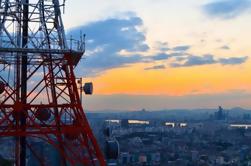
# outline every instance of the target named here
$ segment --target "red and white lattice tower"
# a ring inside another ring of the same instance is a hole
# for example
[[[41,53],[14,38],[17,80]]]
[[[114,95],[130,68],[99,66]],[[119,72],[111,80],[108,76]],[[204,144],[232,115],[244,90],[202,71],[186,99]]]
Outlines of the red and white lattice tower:
[[[56,150],[59,156],[58,165],[105,165],[105,160],[89,125],[82,107],[78,91],[74,73],[74,68],[78,63],[84,52],[84,40],[81,36],[79,41],[67,41],[61,16],[61,9],[64,5],[64,0],[22,0],[0,0],[0,139],[3,138],[13,142],[13,149],[9,152],[5,152],[13,156],[13,162],[18,166],[25,166],[30,160],[35,158],[36,162],[46,166],[51,164],[47,156],[38,149],[35,142],[39,140],[52,147]]]

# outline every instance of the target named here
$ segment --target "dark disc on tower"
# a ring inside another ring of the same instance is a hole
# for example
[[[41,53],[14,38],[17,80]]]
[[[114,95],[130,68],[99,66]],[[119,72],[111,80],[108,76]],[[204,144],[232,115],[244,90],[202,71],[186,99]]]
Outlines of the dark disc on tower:
[[[47,108],[42,108],[44,109],[39,109],[35,112],[35,116],[38,120],[43,121],[48,121],[50,119],[51,115],[51,110]]]

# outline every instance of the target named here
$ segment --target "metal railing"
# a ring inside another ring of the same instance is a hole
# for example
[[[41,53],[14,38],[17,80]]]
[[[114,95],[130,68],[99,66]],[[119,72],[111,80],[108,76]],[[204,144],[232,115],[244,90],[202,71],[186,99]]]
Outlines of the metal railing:
[[[63,48],[63,43],[62,43],[56,38],[50,38],[50,44],[46,43],[47,42],[44,37],[33,37],[29,36],[28,48],[30,49],[34,49],[39,50],[39,49],[44,50],[64,50],[64,51],[68,50],[80,52],[84,52],[85,50],[85,35],[81,35],[83,36],[80,36],[80,39],[76,39],[72,38],[72,36],[65,41],[66,48]],[[17,46],[17,36],[13,36],[10,38],[15,39],[15,41],[11,40],[10,39],[8,36],[4,35],[0,35],[0,49],[22,49],[22,47]],[[48,52],[50,51],[45,51]]]

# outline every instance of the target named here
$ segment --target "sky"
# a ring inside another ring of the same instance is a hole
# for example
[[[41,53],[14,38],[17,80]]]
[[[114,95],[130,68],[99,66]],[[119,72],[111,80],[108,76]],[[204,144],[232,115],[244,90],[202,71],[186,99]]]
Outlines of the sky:
[[[226,108],[238,107],[251,108],[251,36],[251,0],[133,0],[94,0],[90,1],[84,0],[66,1],[65,13],[63,17],[67,35],[78,39],[80,32],[86,33],[86,51],[84,56],[75,71],[77,76],[84,77],[87,82],[91,80],[94,84],[94,96],[84,96],[84,107],[88,110],[139,110],[143,108],[150,110],[171,109],[216,108],[219,104]]]

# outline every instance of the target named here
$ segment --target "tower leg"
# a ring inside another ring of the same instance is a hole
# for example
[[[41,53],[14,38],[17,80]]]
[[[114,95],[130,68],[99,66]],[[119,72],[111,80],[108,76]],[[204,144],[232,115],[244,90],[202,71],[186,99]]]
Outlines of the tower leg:
[[[22,57],[21,76],[21,100],[22,104],[26,104],[27,102],[27,53],[23,53]],[[23,28],[22,26],[23,31],[22,40],[22,47],[24,48],[28,48],[28,35],[29,9],[29,0],[25,0],[25,2],[23,5]],[[26,137],[22,136],[20,139],[20,166],[26,166]],[[26,118],[25,116],[26,108],[22,108],[21,112],[20,122],[21,128],[24,132],[26,129]]]

